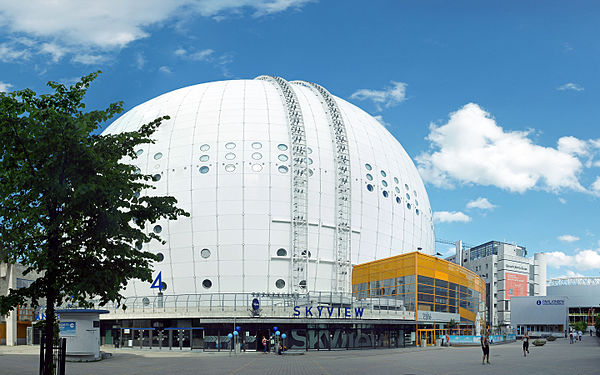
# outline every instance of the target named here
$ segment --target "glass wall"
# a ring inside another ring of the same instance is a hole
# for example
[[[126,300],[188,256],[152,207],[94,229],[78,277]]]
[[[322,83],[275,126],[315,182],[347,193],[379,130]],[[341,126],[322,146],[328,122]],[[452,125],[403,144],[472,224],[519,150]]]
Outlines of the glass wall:
[[[419,275],[418,278],[417,290],[418,310],[454,313],[459,313],[461,307],[473,313],[477,314],[478,304],[480,293],[470,288],[447,281]]]

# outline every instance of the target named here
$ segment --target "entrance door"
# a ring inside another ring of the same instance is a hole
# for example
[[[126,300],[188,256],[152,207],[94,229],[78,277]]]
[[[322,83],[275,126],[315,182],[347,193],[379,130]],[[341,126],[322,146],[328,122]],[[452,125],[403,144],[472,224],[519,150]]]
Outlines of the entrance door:
[[[421,346],[423,342],[426,346],[433,346],[435,342],[435,333],[433,329],[421,329],[417,331],[417,335],[418,339],[417,344],[419,346]]]

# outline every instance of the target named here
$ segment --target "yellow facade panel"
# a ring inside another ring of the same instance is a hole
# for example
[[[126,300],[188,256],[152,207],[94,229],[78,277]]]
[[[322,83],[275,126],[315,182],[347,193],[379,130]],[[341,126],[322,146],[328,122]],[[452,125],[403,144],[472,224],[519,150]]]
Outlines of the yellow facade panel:
[[[448,281],[448,273],[444,272],[441,272],[436,270],[434,273],[435,274],[435,278],[438,279],[446,281]]]

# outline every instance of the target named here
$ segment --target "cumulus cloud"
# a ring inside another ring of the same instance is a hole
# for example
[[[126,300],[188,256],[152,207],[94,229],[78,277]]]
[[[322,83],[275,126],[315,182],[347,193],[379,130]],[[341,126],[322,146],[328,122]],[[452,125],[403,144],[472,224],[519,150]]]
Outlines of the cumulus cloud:
[[[600,177],[599,175],[591,186],[591,188],[592,192],[596,194],[596,195],[600,195]]]
[[[104,55],[94,54],[78,54],[73,57],[72,61],[78,63],[86,65],[94,65],[102,63],[106,61],[108,56]]]
[[[546,255],[547,263],[549,266],[557,268],[562,267],[569,267],[582,270],[600,269],[600,250],[585,250],[579,251],[573,255],[568,255],[561,251],[547,252]]]
[[[430,124],[430,133],[427,138],[430,143],[430,153],[421,153],[416,159],[421,176],[428,182],[437,186],[451,188],[457,183],[494,186],[514,192],[522,193],[530,189],[539,188],[555,192],[566,189],[578,191],[587,191],[577,179],[583,168],[583,164],[573,153],[576,149],[571,147],[568,152],[563,149],[574,142],[562,140],[563,150],[557,148],[538,146],[529,137],[530,131],[505,131],[490,114],[474,103],[469,103],[455,112],[451,113],[448,122],[440,126]]]
[[[13,86],[12,84],[8,83],[7,83],[0,81],[0,92],[8,92]]]
[[[566,273],[563,275],[558,277],[583,277],[586,276],[578,272],[576,272],[572,270],[566,270]]]
[[[558,240],[564,242],[575,242],[579,240],[581,238],[571,235],[562,235],[557,237]]]
[[[562,91],[568,90],[575,91],[583,91],[584,89],[581,85],[574,83],[567,83],[558,87],[557,86],[557,90]]]
[[[375,115],[377,116],[373,116],[378,122],[386,127],[389,127],[390,125],[389,123],[385,121],[382,115]]]
[[[456,222],[470,222],[471,218],[467,215],[461,212],[437,211],[439,212],[434,212],[434,221],[442,223],[449,222],[447,223]]]
[[[167,66],[161,66],[158,70],[163,73],[170,74],[172,73],[171,69]]]
[[[210,49],[206,49],[195,51],[189,51],[183,48],[179,48],[173,52],[175,55],[180,57],[189,59],[195,61],[199,61],[212,60],[212,56],[215,50]]]
[[[0,1],[0,26],[10,35],[26,35],[35,44],[24,49],[17,49],[9,45],[0,46],[0,61],[23,59],[38,53],[51,53],[53,62],[59,60],[66,52],[87,54],[113,50],[125,47],[132,42],[150,36],[150,27],[198,15],[209,17],[222,16],[229,13],[242,14],[249,9],[255,17],[278,13],[290,9],[299,9],[311,0],[173,0],[169,1],[159,0],[104,0],[100,2],[88,0],[63,0],[58,1],[32,0],[28,1]],[[85,60],[83,56],[77,60]]]
[[[566,199],[565,199],[561,197],[558,198],[558,199],[560,203],[565,204],[567,203]]]
[[[382,90],[366,89],[359,89],[350,96],[350,99],[363,100],[369,100],[374,103],[378,111],[398,104],[406,99],[406,91],[407,83],[391,81],[391,85]]]
[[[479,197],[479,198],[468,202],[466,206],[469,209],[473,208],[477,208],[485,210],[490,210],[498,206],[496,205],[495,205],[488,201],[488,199],[483,197]]]

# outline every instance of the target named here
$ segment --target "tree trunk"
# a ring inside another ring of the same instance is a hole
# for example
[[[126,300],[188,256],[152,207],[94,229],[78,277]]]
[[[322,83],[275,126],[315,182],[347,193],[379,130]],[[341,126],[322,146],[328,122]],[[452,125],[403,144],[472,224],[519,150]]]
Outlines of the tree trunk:
[[[54,328],[56,317],[55,310],[55,306],[56,293],[52,285],[49,280],[47,296],[46,313],[46,324],[44,328],[45,332],[45,342],[44,365],[45,363],[43,375],[53,375],[53,358],[54,336]]]

